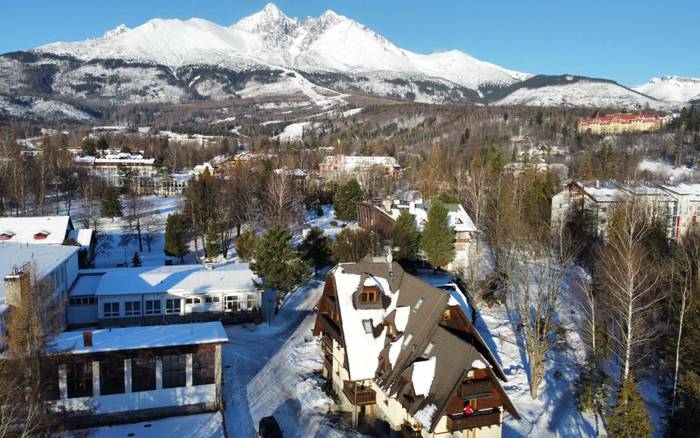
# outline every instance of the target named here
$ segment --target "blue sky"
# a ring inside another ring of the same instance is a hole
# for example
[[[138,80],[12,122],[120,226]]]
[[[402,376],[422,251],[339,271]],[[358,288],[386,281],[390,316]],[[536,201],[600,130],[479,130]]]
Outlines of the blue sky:
[[[700,52],[697,29],[700,21],[700,1],[694,0],[537,0],[281,0],[275,3],[289,16],[318,16],[328,8],[367,25],[400,47],[421,53],[458,49],[478,58],[520,71],[551,74],[569,73],[613,79],[626,85],[640,84],[655,76],[670,74],[700,77]],[[182,18],[201,17],[223,25],[228,25],[262,8],[268,1],[246,0],[23,0],[6,0],[0,9],[0,53],[24,49],[59,40],[72,41],[98,36],[122,23],[133,28],[152,18]]]

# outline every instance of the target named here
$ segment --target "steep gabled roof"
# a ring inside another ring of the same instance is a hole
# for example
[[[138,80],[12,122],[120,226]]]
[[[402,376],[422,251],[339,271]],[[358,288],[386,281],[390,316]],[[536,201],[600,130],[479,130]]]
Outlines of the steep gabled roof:
[[[405,273],[397,263],[377,262],[364,260],[358,263],[339,264],[330,272],[328,281],[332,281],[335,287],[350,380],[363,380],[374,379],[386,394],[400,402],[411,415],[432,431],[469,371],[486,366],[505,407],[513,416],[520,417],[497,380],[506,380],[502,369],[478,332],[470,323],[460,302],[454,296],[458,291],[447,291],[428,285],[416,277]],[[368,282],[380,285],[386,300],[381,308],[358,308],[352,299]],[[443,315],[446,310],[459,313],[459,324],[463,331],[443,325]],[[371,320],[371,330],[365,330],[362,323]]]

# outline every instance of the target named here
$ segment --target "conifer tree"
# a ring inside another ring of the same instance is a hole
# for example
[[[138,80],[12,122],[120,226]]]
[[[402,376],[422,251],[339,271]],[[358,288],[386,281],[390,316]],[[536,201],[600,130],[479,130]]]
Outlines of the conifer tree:
[[[135,252],[133,257],[132,260],[132,266],[135,267],[140,267],[142,266],[142,262],[140,256],[138,252]]]
[[[210,225],[207,230],[206,238],[206,242],[205,253],[206,257],[211,260],[217,258],[221,253],[221,241],[218,233],[213,225]]]
[[[187,241],[187,225],[184,215],[175,213],[168,216],[166,224],[165,235],[164,251],[167,255],[180,258],[181,264],[184,260],[184,256],[189,252],[189,247]]]
[[[122,208],[121,203],[119,198],[119,194],[115,188],[109,187],[104,191],[103,196],[101,202],[101,216],[111,218],[114,222],[114,217],[118,217],[122,216]]]
[[[338,219],[348,221],[357,219],[357,203],[361,201],[364,196],[362,188],[358,182],[354,178],[338,188],[334,198],[334,203],[336,211],[336,216]]]
[[[393,247],[399,247],[395,255],[396,260],[400,262],[410,262],[416,260],[420,247],[421,241],[421,237],[416,225],[414,217],[406,210],[402,210],[395,223],[392,232]]]
[[[277,300],[275,312],[278,312],[282,296],[292,291],[303,282],[309,270],[309,266],[292,246],[291,241],[292,236],[280,226],[274,226],[265,233],[259,240],[256,246],[255,261],[250,264],[250,268],[262,279],[256,285],[265,289],[271,288],[275,289]]]
[[[312,227],[310,231],[302,242],[299,249],[303,259],[310,263],[314,269],[315,275],[318,275],[318,269],[330,264],[332,253],[330,240],[324,235],[323,231],[318,227]]]
[[[627,379],[624,380],[618,392],[616,404],[611,409],[606,417],[608,436],[612,438],[637,438],[650,437],[654,429],[652,425],[650,416],[638,391],[634,378],[630,375]]]
[[[254,254],[255,250],[256,242],[256,238],[250,230],[246,230],[239,236],[236,242],[236,251],[241,262],[246,262],[250,261]]]
[[[448,218],[448,212],[443,203],[436,199],[432,204],[428,212],[428,218],[424,227],[421,242],[421,246],[429,263],[436,269],[449,263],[454,257],[455,252],[454,247],[454,229],[449,225]]]

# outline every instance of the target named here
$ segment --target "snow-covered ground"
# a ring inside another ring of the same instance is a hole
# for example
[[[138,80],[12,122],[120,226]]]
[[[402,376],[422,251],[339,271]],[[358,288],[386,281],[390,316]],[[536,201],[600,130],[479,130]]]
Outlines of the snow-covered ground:
[[[303,136],[304,129],[309,125],[309,122],[300,122],[298,123],[294,123],[286,126],[282,132],[273,138],[278,139],[281,141],[289,141],[302,140]]]
[[[671,178],[676,181],[694,177],[696,174],[696,169],[684,166],[676,167],[668,163],[661,161],[654,161],[645,159],[640,162],[638,166],[638,171],[647,171],[658,175],[663,178]]]
[[[315,317],[313,307],[317,304],[325,282],[320,278],[313,280],[289,296],[284,302],[279,314],[273,316],[270,324],[235,326],[227,327],[230,340],[223,350],[225,415],[229,436],[236,437],[254,436],[261,418],[273,415],[283,430],[285,437],[329,437],[352,436],[349,432],[338,427],[328,414],[333,409],[334,401],[322,390],[323,380],[314,372],[322,368],[323,356],[319,339],[312,336],[311,331]],[[267,294],[264,300],[265,311],[274,310],[271,294]]]
[[[69,438],[120,438],[133,437],[137,438],[170,437],[224,438],[223,420],[220,412],[193,415],[178,416],[143,422],[101,427],[74,431],[68,434]]]
[[[166,256],[163,251],[165,227],[168,215],[179,211],[182,197],[176,196],[171,197],[149,196],[144,198],[152,205],[147,214],[148,218],[155,219],[156,226],[150,252],[145,241],[143,241],[143,251],[139,252],[138,243],[135,236],[130,238],[124,230],[124,218],[116,217],[113,222],[110,218],[102,218],[98,219],[97,231],[98,235],[98,251],[95,262],[95,268],[102,268],[115,267],[126,262],[130,265],[134,254],[138,251],[142,262],[142,266],[164,266]],[[82,207],[79,200],[73,200],[71,207],[70,214],[76,228],[83,228],[79,219]],[[194,253],[189,253],[185,258],[185,263],[194,263]],[[61,214],[67,214],[66,205],[61,205]],[[194,250],[191,244],[189,249]],[[174,261],[179,264],[179,259]]]

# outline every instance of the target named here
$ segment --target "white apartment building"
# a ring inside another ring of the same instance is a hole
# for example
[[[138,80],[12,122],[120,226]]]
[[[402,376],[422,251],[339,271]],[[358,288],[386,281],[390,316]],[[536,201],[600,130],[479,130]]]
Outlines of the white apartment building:
[[[377,170],[389,176],[394,177],[400,174],[401,168],[396,158],[388,156],[357,156],[333,155],[324,157],[324,159],[319,165],[319,173],[321,178],[330,181],[341,181],[353,178],[357,179],[361,183],[373,170]]]
[[[618,203],[634,200],[642,204],[650,217],[654,217],[664,222],[667,237],[674,240],[682,238],[692,226],[696,224],[700,215],[700,184],[688,184],[684,183],[673,185],[668,184],[652,183],[625,184],[612,181],[594,182],[595,183],[572,182],[567,185],[565,189],[553,196],[551,206],[551,215],[550,220],[553,228],[558,229],[565,220],[568,213],[574,208],[585,208],[591,212],[596,222],[597,234],[604,237],[612,214]]]
[[[122,187],[126,185],[126,181],[131,177],[156,177],[157,171],[154,158],[144,158],[141,154],[118,153],[116,154],[110,154],[100,158],[91,156],[77,157],[73,160],[77,165],[89,168],[93,174],[102,178],[111,186]]]

